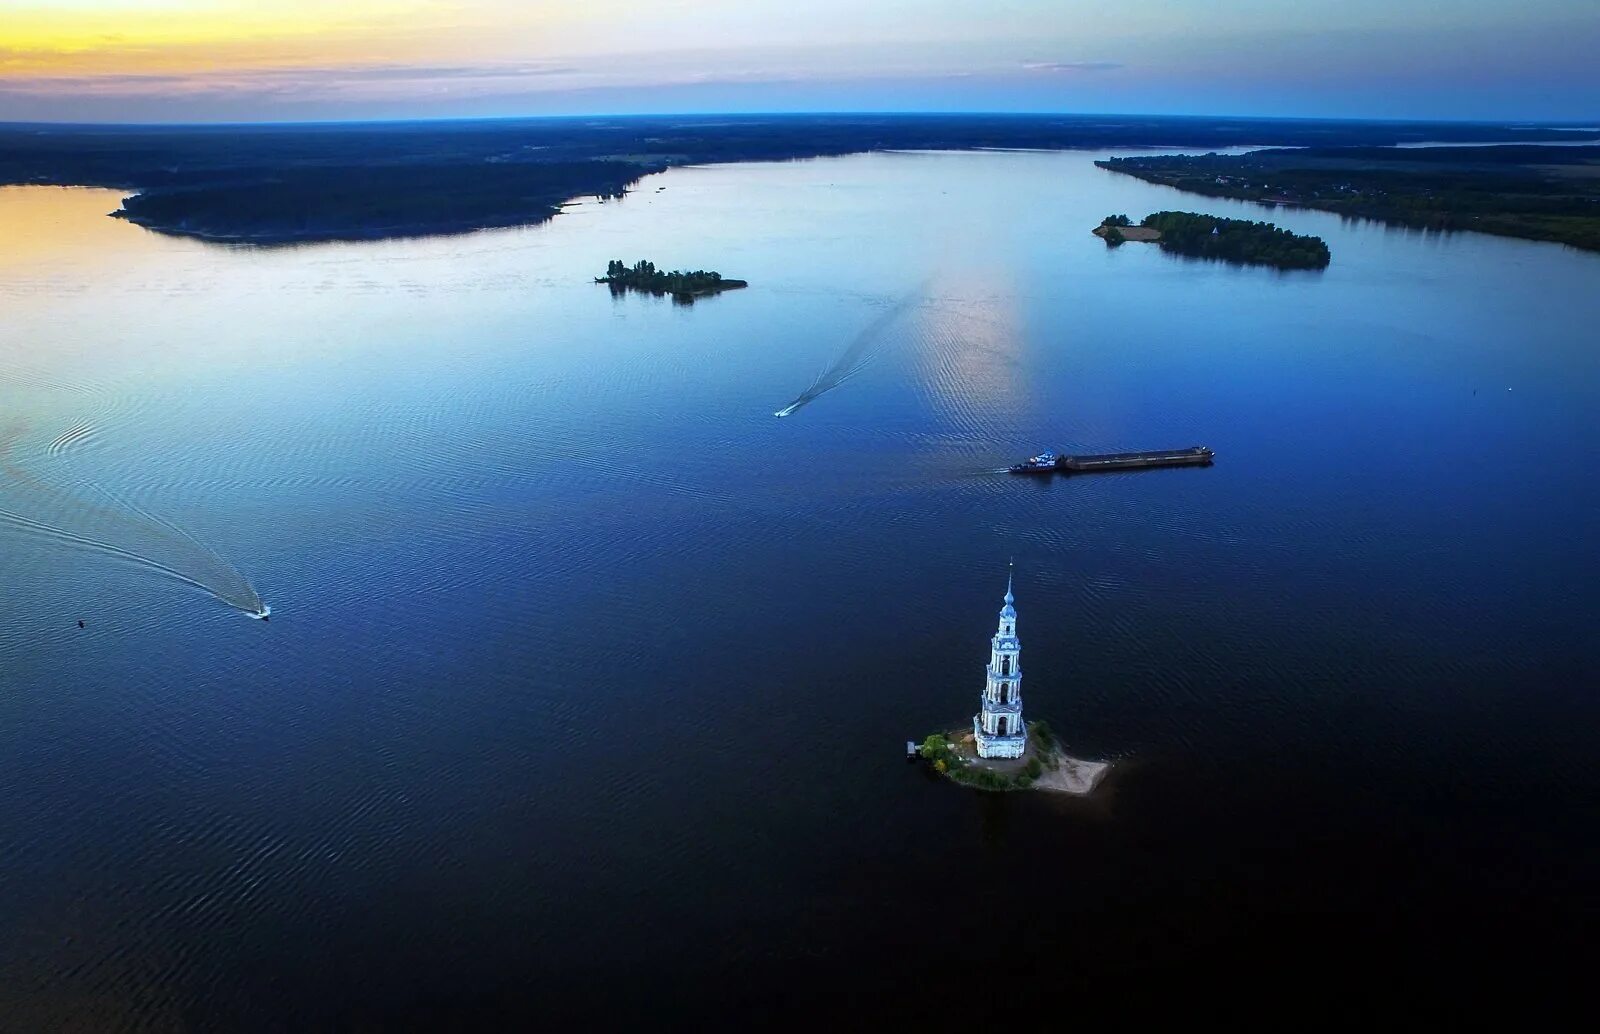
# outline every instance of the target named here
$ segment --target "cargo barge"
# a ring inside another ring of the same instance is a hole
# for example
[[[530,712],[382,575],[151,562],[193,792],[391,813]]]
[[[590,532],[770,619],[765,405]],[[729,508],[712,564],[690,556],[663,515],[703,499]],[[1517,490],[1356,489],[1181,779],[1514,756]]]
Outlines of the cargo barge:
[[[1017,474],[1044,474],[1098,472],[1180,466],[1210,466],[1214,459],[1214,451],[1204,445],[1185,449],[1089,455],[1058,455],[1047,451],[1008,468],[1009,472]]]

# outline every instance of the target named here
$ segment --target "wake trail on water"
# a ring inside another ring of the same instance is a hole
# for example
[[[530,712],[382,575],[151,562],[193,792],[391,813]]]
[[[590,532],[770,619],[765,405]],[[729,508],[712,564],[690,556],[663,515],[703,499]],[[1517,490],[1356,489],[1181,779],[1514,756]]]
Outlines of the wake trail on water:
[[[101,497],[106,505],[98,505],[60,484],[41,478],[19,463],[12,451],[26,431],[26,425],[15,425],[0,434],[0,470],[5,476],[0,499],[11,496],[0,509],[0,525],[37,536],[52,544],[122,561],[203,591],[249,616],[264,617],[269,611],[255,589],[239,570],[188,531],[93,482],[79,478],[81,487]],[[46,459],[59,460],[73,443],[87,439],[94,429],[86,422],[75,425],[55,438],[44,451]]]
[[[177,536],[196,551],[194,555],[213,576],[207,583],[214,595],[226,602],[254,616],[265,616],[268,610],[258,594],[241,572],[213,549],[202,542],[186,529],[145,509],[129,499],[119,497],[102,487],[92,486],[114,504],[149,522],[157,530],[164,529],[172,535]]]
[[[920,287],[900,299],[881,314],[853,338],[844,351],[817,376],[806,389],[787,405],[773,414],[780,418],[790,416],[828,392],[840,387],[865,369],[876,354],[875,348],[879,344],[884,333],[902,313],[920,299],[924,289]]]

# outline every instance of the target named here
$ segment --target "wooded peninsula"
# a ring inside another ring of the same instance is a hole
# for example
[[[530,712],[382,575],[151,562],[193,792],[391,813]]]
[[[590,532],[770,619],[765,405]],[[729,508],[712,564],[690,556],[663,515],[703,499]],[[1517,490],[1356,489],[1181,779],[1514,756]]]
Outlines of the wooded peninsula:
[[[1101,168],[1198,194],[1320,209],[1354,217],[1431,230],[1471,230],[1505,236],[1564,243],[1583,250],[1600,251],[1600,147],[1515,145],[1469,147],[1318,147],[1259,150],[1240,155],[1204,154],[1114,158],[1095,162]]]
[[[1286,269],[1322,269],[1328,265],[1331,257],[1326,243],[1319,237],[1296,234],[1270,223],[1226,218],[1191,212],[1161,211],[1147,216],[1135,227],[1126,215],[1109,215],[1093,232],[1104,239],[1110,248],[1130,240],[1158,243],[1162,250],[1187,256]]]

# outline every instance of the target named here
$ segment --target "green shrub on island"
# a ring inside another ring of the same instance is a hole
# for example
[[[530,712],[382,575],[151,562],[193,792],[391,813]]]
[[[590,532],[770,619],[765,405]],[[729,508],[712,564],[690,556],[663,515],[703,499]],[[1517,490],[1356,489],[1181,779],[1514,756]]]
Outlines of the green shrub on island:
[[[957,782],[982,789],[996,791],[1004,791],[1019,788],[1018,782],[1011,777],[988,769],[971,766],[952,767],[948,774]]]
[[[989,791],[1006,791],[1030,788],[1043,773],[1044,765],[1039,756],[1031,756],[1024,765],[1022,771],[1008,775],[969,761],[956,752],[945,734],[930,734],[917,748],[918,755],[933,766],[936,771],[963,785]],[[1048,751],[1051,735],[1049,728],[1043,722],[1029,723],[1030,734],[1037,738],[1038,749]]]
[[[1126,238],[1121,229],[1115,225],[1106,225],[1102,234],[1103,239],[1108,246],[1114,247],[1125,243]]]
[[[928,736],[918,748],[919,756],[929,762],[941,774],[951,773],[964,767],[967,762],[953,751],[946,736],[939,734],[933,734]]]
[[[725,290],[747,287],[747,281],[724,278],[720,272],[702,270],[669,272],[658,270],[651,261],[641,260],[630,267],[618,259],[608,263],[606,276],[597,278],[596,283],[607,283],[617,293],[633,290],[659,295],[670,295],[679,300],[691,300],[697,296],[712,294]]]
[[[1322,269],[1330,263],[1330,251],[1320,237],[1298,235],[1269,223],[1218,217],[1190,212],[1160,211],[1145,217],[1140,225],[1160,232],[1159,245],[1163,250],[1194,257],[1272,266],[1282,269]]]
[[[1128,227],[1132,225],[1130,218],[1125,214],[1118,214],[1116,215],[1109,215],[1104,218],[1101,225],[1107,227]]]

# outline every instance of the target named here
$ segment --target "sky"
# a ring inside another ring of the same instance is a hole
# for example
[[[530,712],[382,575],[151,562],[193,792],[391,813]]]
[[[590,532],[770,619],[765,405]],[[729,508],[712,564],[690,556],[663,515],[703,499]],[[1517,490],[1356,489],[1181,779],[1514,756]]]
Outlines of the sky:
[[[0,0],[0,121],[159,122],[273,121],[681,112],[850,111],[997,111],[1576,121],[1600,125],[1600,0],[646,0]]]

